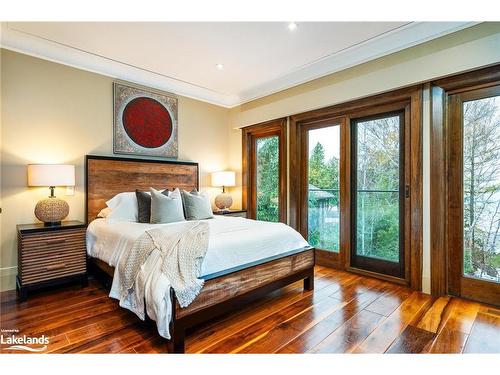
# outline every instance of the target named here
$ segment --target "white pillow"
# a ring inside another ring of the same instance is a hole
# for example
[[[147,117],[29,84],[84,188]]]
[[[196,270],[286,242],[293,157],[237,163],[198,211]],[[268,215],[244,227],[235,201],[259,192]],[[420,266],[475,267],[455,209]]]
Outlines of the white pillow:
[[[107,218],[110,214],[112,210],[108,207],[106,207],[99,212],[97,216],[99,218]]]
[[[118,194],[105,203],[111,209],[111,213],[107,217],[108,222],[112,223],[121,221],[136,222],[138,221],[138,207],[137,200],[135,192],[126,192]]]

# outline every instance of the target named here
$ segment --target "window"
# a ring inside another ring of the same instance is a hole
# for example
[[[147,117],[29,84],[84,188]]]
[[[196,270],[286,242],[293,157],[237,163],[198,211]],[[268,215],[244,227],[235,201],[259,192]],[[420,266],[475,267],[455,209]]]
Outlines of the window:
[[[256,219],[259,220],[276,222],[279,221],[279,136],[256,138]]]
[[[286,118],[243,128],[243,205],[247,209],[249,218],[265,221],[278,222],[286,222],[286,127]]]
[[[432,283],[437,286],[432,290],[435,295],[450,294],[486,303],[499,305],[500,297],[500,65],[436,81],[432,87],[433,109],[431,144],[432,179],[431,186],[436,185],[437,189],[431,191],[431,217],[436,218],[431,227],[432,250],[431,267]]]
[[[336,124],[308,130],[308,242],[316,248],[339,253],[340,241],[340,126]]]
[[[463,247],[463,274],[466,276],[500,283],[500,95],[486,98],[464,101],[462,105],[463,121],[462,127],[463,137]]]

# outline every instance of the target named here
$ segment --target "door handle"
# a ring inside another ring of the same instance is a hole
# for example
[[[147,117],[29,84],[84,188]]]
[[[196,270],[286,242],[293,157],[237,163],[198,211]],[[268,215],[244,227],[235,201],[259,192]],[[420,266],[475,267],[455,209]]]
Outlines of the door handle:
[[[407,184],[405,186],[405,198],[409,198],[410,196],[410,186],[411,185]]]

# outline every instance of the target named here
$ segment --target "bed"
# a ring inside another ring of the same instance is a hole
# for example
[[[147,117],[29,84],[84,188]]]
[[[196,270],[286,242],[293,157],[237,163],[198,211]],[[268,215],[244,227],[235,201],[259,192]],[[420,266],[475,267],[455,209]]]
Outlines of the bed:
[[[304,240],[300,241],[286,231],[294,231],[282,224],[261,222],[239,218],[217,217],[209,220],[211,235],[209,249],[203,263],[200,279],[204,279],[205,283],[200,293],[188,307],[181,308],[171,288],[169,293],[172,308],[169,326],[170,340],[166,340],[168,352],[184,353],[184,338],[186,329],[247,304],[271,291],[300,280],[304,280],[304,290],[314,289],[314,250]],[[150,187],[158,189],[181,189],[190,190],[199,188],[198,164],[193,162],[140,159],[87,155],[85,164],[86,188],[86,210],[88,230],[89,267],[99,277],[112,278],[121,249],[132,244],[139,234],[154,225],[134,223],[120,223],[116,225],[107,225],[105,220],[97,217],[100,210],[106,207],[105,202],[117,194],[125,191],[146,190]],[[251,234],[259,232],[259,237]]]

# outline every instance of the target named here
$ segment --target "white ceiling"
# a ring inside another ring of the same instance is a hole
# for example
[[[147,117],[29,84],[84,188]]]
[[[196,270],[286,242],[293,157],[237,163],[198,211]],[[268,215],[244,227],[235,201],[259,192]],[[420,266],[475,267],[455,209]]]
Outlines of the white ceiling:
[[[74,23],[65,22],[23,23],[14,22],[2,25],[2,46],[85,69],[140,83],[225,106],[233,106],[414,45],[472,25],[471,23],[347,22],[299,22],[296,31],[289,31],[287,22],[199,23],[164,22],[158,23],[112,23],[108,22]],[[221,71],[215,67],[218,63],[225,65]]]

